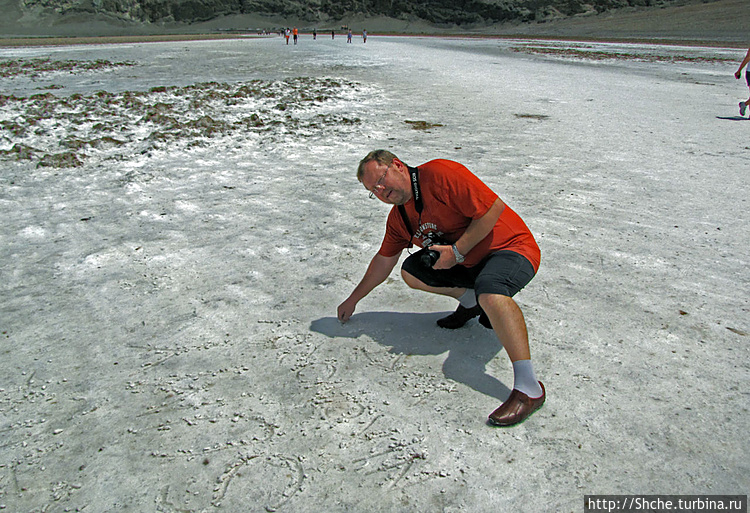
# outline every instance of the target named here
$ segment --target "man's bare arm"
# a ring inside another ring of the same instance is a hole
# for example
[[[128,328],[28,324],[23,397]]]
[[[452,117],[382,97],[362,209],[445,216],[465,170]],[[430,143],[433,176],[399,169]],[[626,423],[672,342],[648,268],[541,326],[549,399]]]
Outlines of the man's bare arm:
[[[338,319],[342,322],[347,322],[353,313],[359,301],[371,292],[375,288],[388,278],[399,259],[399,254],[392,257],[386,257],[378,253],[372,259],[365,274],[360,282],[355,288],[350,295],[338,308]]]
[[[491,232],[505,208],[504,202],[498,198],[485,215],[472,221],[462,236],[455,243],[457,249],[461,255],[466,255]],[[451,246],[435,246],[431,247],[441,254],[439,261],[434,265],[434,269],[447,269],[453,267],[457,262]]]

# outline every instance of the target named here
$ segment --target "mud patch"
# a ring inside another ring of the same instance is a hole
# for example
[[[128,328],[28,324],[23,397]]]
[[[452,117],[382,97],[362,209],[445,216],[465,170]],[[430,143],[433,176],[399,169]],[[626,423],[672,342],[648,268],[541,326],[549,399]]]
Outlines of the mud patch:
[[[431,123],[426,121],[420,120],[416,121],[414,120],[405,120],[405,123],[411,126],[415,130],[422,130],[426,131],[434,128],[443,127],[444,125],[437,123]]]

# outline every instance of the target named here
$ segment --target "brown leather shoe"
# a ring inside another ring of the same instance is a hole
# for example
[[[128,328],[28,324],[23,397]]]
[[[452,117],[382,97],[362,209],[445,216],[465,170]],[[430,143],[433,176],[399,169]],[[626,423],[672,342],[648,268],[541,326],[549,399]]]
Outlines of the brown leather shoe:
[[[511,426],[522,422],[535,411],[540,408],[545,401],[546,395],[543,383],[539,382],[543,392],[541,396],[537,398],[531,398],[516,389],[513,389],[508,399],[489,416],[489,422],[494,425],[499,426]]]
[[[437,323],[439,327],[447,329],[456,329],[464,326],[467,322],[481,313],[481,309],[479,305],[468,309],[459,304],[459,305],[455,312],[445,317],[438,320]]]

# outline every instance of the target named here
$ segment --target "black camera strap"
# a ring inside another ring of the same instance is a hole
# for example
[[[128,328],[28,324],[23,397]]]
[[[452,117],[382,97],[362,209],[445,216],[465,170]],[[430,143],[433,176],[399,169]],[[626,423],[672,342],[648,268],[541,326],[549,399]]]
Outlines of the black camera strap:
[[[419,174],[418,168],[407,166],[409,173],[413,196],[415,204],[415,209],[419,216],[419,223],[421,226],[421,215],[423,208],[423,202],[418,178]],[[404,205],[398,205],[398,209],[404,223],[408,231],[412,237],[415,235],[410,223]],[[410,238],[410,247],[412,246]]]

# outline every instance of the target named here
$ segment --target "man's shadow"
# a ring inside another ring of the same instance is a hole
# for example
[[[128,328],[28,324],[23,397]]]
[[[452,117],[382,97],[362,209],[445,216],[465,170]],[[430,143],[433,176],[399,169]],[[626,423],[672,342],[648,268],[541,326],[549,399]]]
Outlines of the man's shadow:
[[[407,355],[438,355],[447,351],[449,353],[442,366],[444,376],[448,379],[462,383],[479,392],[502,401],[507,399],[511,391],[506,385],[485,372],[486,365],[502,350],[502,346],[494,333],[479,325],[476,320],[471,320],[465,327],[455,330],[440,329],[436,324],[436,320],[448,312],[428,313],[367,312],[355,315],[345,324],[341,324],[336,317],[326,317],[312,321],[310,329],[332,338],[348,338],[355,339],[364,334],[383,346],[388,347],[390,353]]]
[[[747,118],[739,116],[735,116],[727,117],[717,116],[717,119],[725,120],[738,121],[746,121],[750,120],[750,118]]]

